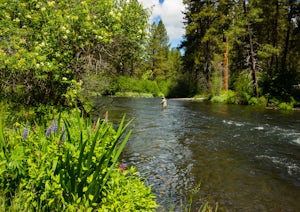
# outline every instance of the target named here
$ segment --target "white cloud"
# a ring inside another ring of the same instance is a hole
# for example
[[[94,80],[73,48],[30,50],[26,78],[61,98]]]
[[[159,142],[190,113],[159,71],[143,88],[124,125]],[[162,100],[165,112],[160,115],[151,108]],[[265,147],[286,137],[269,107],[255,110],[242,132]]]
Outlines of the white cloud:
[[[183,36],[185,32],[183,22],[183,16],[182,12],[184,11],[184,6],[182,2],[182,0],[164,0],[163,4],[159,4],[159,0],[139,0],[144,6],[146,8],[151,8],[152,6],[152,14],[149,21],[153,22],[153,21],[156,17],[160,16],[165,26],[169,36],[171,45],[172,47],[176,47],[179,43]]]

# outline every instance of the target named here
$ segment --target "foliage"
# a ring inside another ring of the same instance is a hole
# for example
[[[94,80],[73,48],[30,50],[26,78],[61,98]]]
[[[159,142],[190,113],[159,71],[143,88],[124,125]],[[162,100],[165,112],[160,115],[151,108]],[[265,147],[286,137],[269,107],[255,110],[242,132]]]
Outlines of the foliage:
[[[162,95],[156,84],[147,80],[176,80],[174,76],[180,71],[180,51],[176,49],[169,49],[168,36],[162,21],[153,26],[153,30],[149,30],[148,24],[149,12],[136,0],[125,1],[121,0],[112,1],[108,0],[98,1],[87,0],[83,1],[71,0],[53,1],[15,0],[10,2],[1,1],[0,28],[2,29],[0,33],[0,100],[8,101],[19,105],[40,107],[44,105],[73,107],[80,102],[87,111],[91,108],[88,100],[95,95],[102,95],[113,94],[118,91],[151,93],[155,96]],[[120,76],[142,79],[143,83],[135,83],[134,87],[129,87],[125,84],[114,81]]]
[[[251,98],[253,95],[253,91],[252,87],[253,87],[252,83],[251,76],[247,71],[242,71],[244,72],[241,72],[234,83],[234,86],[235,90],[238,94],[240,103],[243,104],[248,104],[248,102]]]
[[[237,92],[235,92],[231,90],[227,90],[229,91],[224,91],[220,94],[222,95],[214,96],[210,99],[211,102],[218,103],[236,104],[240,103],[239,102],[239,101],[238,97],[236,93]]]
[[[115,6],[117,6],[116,10],[113,10],[113,17],[117,16],[117,22],[112,27],[114,30],[111,38],[112,42],[105,46],[106,52],[100,49],[99,54],[105,56],[95,59],[100,61],[104,58],[108,62],[108,66],[105,71],[106,71],[108,75],[115,74],[113,75],[132,76],[137,75],[137,71],[142,65],[144,61],[146,56],[145,51],[145,46],[147,42],[148,37],[147,32],[149,13],[139,2],[138,0],[129,0],[131,1],[117,0]],[[99,1],[99,4],[103,3]],[[112,28],[108,28],[109,31]]]
[[[128,92],[139,93],[146,93],[151,94],[154,96],[158,96],[160,92],[160,91],[156,82],[157,81],[146,80],[148,79],[141,80],[137,78],[126,77],[124,76],[120,76],[114,80],[114,87],[112,87],[111,86],[110,91],[112,94],[116,94],[117,92],[122,93]]]
[[[153,23],[149,31],[150,31],[150,39],[147,47],[148,55],[149,55],[147,63],[147,68],[151,71],[152,75],[152,79],[158,79],[166,77],[166,72],[168,71],[169,67],[167,67],[167,63],[169,50],[168,37],[166,29],[162,20],[159,20],[158,24],[154,23]]]
[[[281,110],[293,110],[294,106],[296,103],[296,101],[292,98],[287,102],[283,102],[275,98],[273,98],[269,100],[268,105],[269,106],[275,108],[277,108]]]
[[[299,17],[300,5],[299,1],[293,0],[289,1],[275,0],[270,1],[262,0],[257,0],[249,1],[243,0],[205,1],[185,0],[184,3],[186,7],[185,16],[185,22],[186,34],[181,46],[185,51],[183,58],[183,69],[184,73],[188,74],[187,82],[194,85],[190,87],[189,94],[202,93],[208,93],[216,96],[220,90],[220,77],[223,73],[223,83],[225,78],[224,71],[229,68],[230,75],[230,89],[235,90],[242,104],[246,104],[250,101],[252,105],[256,100],[251,97],[258,98],[258,95],[270,95],[281,99],[281,101],[287,101],[292,96],[298,99],[300,97],[292,86],[299,85],[299,79],[300,67],[298,58],[300,53],[299,48],[300,42]],[[246,83],[245,75],[249,75],[249,82]],[[230,67],[226,67],[228,61]],[[260,78],[261,74],[265,77]],[[228,49],[224,48],[228,45]]]
[[[134,61],[142,61],[142,44],[144,43],[148,17],[147,13],[136,0],[126,1],[121,0],[113,1],[108,0],[96,1],[89,0],[81,1],[74,0],[50,1],[31,1],[15,0],[13,1],[1,1],[0,6],[1,11],[0,18],[0,67],[0,89],[1,97],[17,103],[35,106],[39,104],[64,105],[71,97],[80,93],[71,93],[74,85],[84,79],[83,74],[97,74],[104,70],[110,74],[115,62],[126,64],[131,67]],[[122,61],[115,59],[122,57]]]
[[[283,102],[279,104],[278,107],[279,109],[284,110],[293,110],[293,103],[287,103]]]
[[[88,211],[100,209],[113,210],[124,208],[131,210],[153,210],[157,207],[150,190],[140,181],[134,168],[125,171],[124,165],[119,169],[118,164],[118,159],[129,138],[131,131],[127,131],[130,122],[125,124],[125,116],[122,120],[117,130],[113,129],[112,125],[105,120],[98,120],[94,122],[80,118],[78,111],[70,115],[62,113],[46,127],[38,125],[23,125],[17,122],[11,127],[5,126],[1,116],[0,123],[0,143],[1,147],[0,182],[2,209],[7,210],[13,209],[22,210],[53,210]]]
[[[145,188],[145,186],[138,177],[139,173],[132,167],[127,170],[117,172],[113,172],[111,175],[112,181],[108,182],[106,189],[105,195],[102,199],[102,205],[101,210],[106,211],[154,211],[156,208],[156,204],[154,200],[154,196],[151,192],[151,187]]]

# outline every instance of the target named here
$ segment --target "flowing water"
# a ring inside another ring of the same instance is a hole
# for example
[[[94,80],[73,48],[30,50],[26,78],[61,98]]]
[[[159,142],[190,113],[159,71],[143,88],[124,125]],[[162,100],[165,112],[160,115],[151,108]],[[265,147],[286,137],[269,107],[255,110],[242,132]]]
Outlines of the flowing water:
[[[174,100],[168,100],[168,109],[162,110],[160,103],[161,99],[155,98],[150,99],[128,98],[100,98],[96,101],[98,106],[96,113],[102,115],[105,110],[109,111],[109,119],[117,124],[125,113],[128,119],[134,118],[132,135],[125,149],[121,159],[127,166],[134,165],[141,174],[156,195],[159,203],[165,208],[174,207],[176,212],[187,206],[192,195],[192,211],[197,211],[204,201],[209,201],[211,205],[218,204],[219,211],[300,211],[300,111],[284,112],[248,106],[224,105]],[[197,189],[200,184],[200,190]]]

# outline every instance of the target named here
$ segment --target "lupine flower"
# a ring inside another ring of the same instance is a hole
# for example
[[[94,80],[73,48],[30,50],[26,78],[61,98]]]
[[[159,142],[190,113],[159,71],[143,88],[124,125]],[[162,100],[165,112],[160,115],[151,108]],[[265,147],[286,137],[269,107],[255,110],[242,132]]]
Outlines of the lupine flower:
[[[51,131],[51,126],[49,126],[46,131],[45,133],[48,137],[50,135]]]
[[[26,139],[28,136],[29,131],[27,127],[25,128],[24,129],[24,133],[23,131],[22,139]]]
[[[55,134],[58,128],[57,121],[58,120],[53,120],[51,124],[47,129],[45,133],[47,136],[51,134],[49,133],[51,133]]]
[[[53,120],[52,123],[52,131],[50,131],[54,134],[55,134],[58,128],[57,120]]]

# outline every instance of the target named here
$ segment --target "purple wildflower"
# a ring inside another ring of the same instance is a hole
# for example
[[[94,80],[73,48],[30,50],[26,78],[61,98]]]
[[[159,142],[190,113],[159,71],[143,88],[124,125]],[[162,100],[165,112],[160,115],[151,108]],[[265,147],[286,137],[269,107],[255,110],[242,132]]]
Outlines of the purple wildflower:
[[[50,132],[51,133],[55,134],[58,128],[57,121],[55,120],[53,120],[51,124],[47,129],[45,134],[48,136],[49,134],[50,136]]]
[[[23,131],[22,139],[26,139],[28,137],[29,131],[27,127],[25,128],[24,129],[24,133]]]
[[[58,128],[57,120],[53,120],[51,126],[52,124],[52,131],[50,131],[54,134],[55,134]]]
[[[50,125],[47,129],[45,134],[48,136],[50,135],[51,131],[51,127]]]

